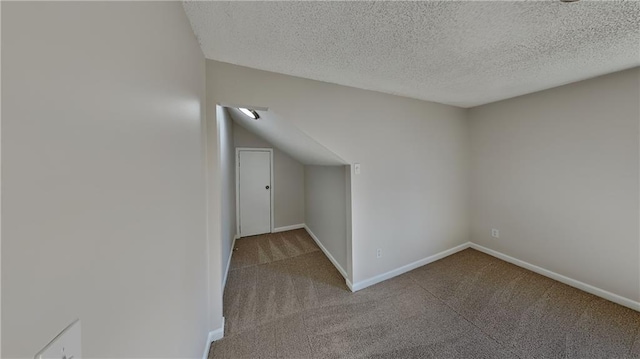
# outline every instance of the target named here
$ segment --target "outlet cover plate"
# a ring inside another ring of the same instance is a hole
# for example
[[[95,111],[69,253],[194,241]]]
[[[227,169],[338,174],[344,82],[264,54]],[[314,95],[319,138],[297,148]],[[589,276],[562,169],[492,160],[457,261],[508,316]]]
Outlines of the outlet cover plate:
[[[36,359],[82,359],[81,348],[81,324],[79,318],[68,326],[38,353],[33,357]]]

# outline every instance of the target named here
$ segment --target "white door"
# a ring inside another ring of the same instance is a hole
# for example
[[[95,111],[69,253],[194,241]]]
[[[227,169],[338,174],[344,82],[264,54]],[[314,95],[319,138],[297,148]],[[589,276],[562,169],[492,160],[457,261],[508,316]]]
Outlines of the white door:
[[[271,152],[263,150],[238,150],[238,193],[240,238],[257,234],[270,233],[271,227]]]

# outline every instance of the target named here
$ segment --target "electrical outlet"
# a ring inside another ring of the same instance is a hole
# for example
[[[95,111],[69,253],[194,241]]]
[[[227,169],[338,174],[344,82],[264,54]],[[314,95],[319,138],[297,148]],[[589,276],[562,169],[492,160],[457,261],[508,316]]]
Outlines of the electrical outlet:
[[[382,251],[381,249],[377,249],[376,253],[376,257],[379,258],[383,257],[382,256]]]
[[[492,229],[491,232],[491,236],[494,238],[499,238],[499,230],[497,229]]]
[[[33,357],[36,359],[82,359],[81,348],[81,325],[79,319],[72,323],[59,334],[46,346],[38,353]]]

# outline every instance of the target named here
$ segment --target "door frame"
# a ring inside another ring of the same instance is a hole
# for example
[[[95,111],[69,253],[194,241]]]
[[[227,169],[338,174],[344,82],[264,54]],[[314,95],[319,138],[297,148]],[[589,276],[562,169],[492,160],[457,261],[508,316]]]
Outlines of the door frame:
[[[240,151],[248,151],[269,152],[270,158],[270,229],[270,233],[273,233],[274,229],[274,173],[273,148],[236,147],[235,152],[235,167],[236,173],[235,177],[236,187],[236,229],[237,237],[241,239],[240,224],[240,187],[239,182],[240,178],[239,167],[239,159]]]

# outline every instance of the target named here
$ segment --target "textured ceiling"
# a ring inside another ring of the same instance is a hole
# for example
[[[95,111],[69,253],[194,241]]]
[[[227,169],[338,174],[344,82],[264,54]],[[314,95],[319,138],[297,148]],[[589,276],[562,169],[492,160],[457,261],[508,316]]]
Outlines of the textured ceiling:
[[[441,2],[185,2],[184,7],[207,58],[258,69],[464,107],[488,103],[640,65],[640,1],[611,2],[583,1],[564,4],[558,1],[482,2],[445,1]]]
[[[322,145],[288,122],[282,119],[272,111],[265,111],[257,110],[261,118],[257,121],[241,113],[237,108],[226,107],[233,120],[249,131],[270,143],[275,147],[284,152],[304,165],[321,165],[325,166],[334,165],[344,165],[346,162]]]

